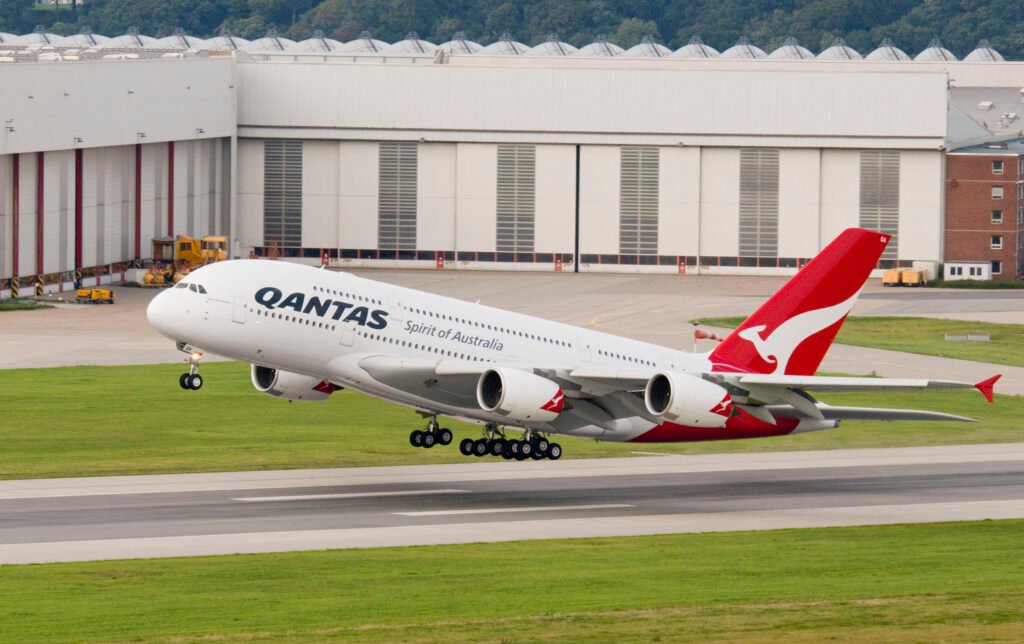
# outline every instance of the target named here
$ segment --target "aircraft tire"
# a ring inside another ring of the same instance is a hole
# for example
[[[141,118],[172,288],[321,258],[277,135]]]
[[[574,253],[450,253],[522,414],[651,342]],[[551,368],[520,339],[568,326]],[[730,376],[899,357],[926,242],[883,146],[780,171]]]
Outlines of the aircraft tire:
[[[560,445],[556,443],[551,443],[547,453],[547,457],[551,460],[558,460],[562,455],[562,449]]]
[[[473,449],[473,454],[478,457],[484,457],[488,452],[488,448],[487,441],[483,439],[479,439],[474,442]]]
[[[467,438],[461,441],[459,447],[461,453],[466,456],[469,456],[473,454],[473,446],[474,440]]]
[[[506,448],[506,441],[500,438],[492,440],[490,447],[490,453],[494,456],[501,456]]]
[[[536,451],[534,446],[532,443],[525,441],[520,441],[519,452],[524,458],[529,458],[534,451]]]
[[[437,431],[437,442],[444,446],[449,445],[453,440],[453,435],[450,429],[443,428]]]
[[[430,432],[422,432],[422,447],[427,448],[431,448],[437,443],[437,439],[434,433]]]
[[[189,375],[188,373],[182,373],[179,378],[179,385],[181,388],[186,390],[190,388],[188,383]]]
[[[414,430],[410,435],[410,444],[415,447],[421,447],[423,442],[423,432],[419,430]]]
[[[541,438],[535,442],[535,446],[536,450],[542,453],[546,453],[550,446],[550,442],[547,439]]]
[[[188,380],[188,385],[191,390],[198,390],[202,388],[203,382],[203,377],[197,373],[190,376]]]

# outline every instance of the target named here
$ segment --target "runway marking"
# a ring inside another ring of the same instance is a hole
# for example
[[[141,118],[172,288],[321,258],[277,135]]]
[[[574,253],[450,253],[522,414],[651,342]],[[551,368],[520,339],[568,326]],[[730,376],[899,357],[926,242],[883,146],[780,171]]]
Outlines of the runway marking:
[[[376,492],[298,495],[255,497],[245,497],[233,498],[232,501],[251,502],[271,502],[317,500],[345,499],[405,496],[465,493],[470,491],[461,489],[429,489],[425,490],[412,490]]]
[[[481,514],[551,511],[582,510],[599,509],[632,508],[637,506],[628,504],[591,504],[587,505],[557,506],[542,506],[511,508],[488,508],[453,510],[394,512],[390,514],[411,517],[438,516],[464,515]]]

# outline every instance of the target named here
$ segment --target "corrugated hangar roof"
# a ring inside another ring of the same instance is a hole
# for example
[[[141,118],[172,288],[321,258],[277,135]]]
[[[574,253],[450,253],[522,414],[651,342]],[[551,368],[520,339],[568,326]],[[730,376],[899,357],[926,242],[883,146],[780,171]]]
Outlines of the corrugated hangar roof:
[[[908,61],[912,59],[903,51],[894,45],[893,41],[889,38],[884,38],[878,47],[863,58],[868,61],[885,61],[889,62]]]
[[[1005,59],[1000,53],[992,48],[988,40],[982,39],[977,45],[975,49],[962,60],[965,62],[1003,62]]]
[[[510,34],[505,32],[499,40],[484,47],[476,53],[487,55],[518,55],[526,53],[529,49],[525,44],[513,40]]]
[[[659,58],[672,55],[672,50],[654,41],[653,37],[649,36],[645,36],[642,42],[625,51],[621,55],[627,57],[634,57]]]
[[[793,36],[786,39],[783,45],[776,49],[767,56],[768,59],[777,60],[781,59],[786,60],[803,60],[814,59],[815,55],[811,51],[804,47],[803,48]]]
[[[602,57],[611,57],[623,54],[625,50],[617,45],[608,42],[604,35],[598,35],[594,42],[581,48],[572,54],[573,56]]]
[[[941,41],[937,38],[932,40],[927,48],[914,57],[914,61],[923,62],[946,61],[957,61],[956,56],[942,45]]]
[[[578,49],[570,44],[559,40],[557,34],[551,34],[546,41],[528,50],[524,55],[537,56],[566,56],[574,54]]]
[[[689,40],[688,44],[682,47],[675,52],[671,57],[678,58],[690,59],[711,58],[716,57],[720,54],[717,50],[703,42],[700,36],[695,35]]]
[[[465,39],[465,33],[457,32],[451,40],[441,44],[437,47],[448,54],[464,54],[469,55],[477,52],[483,47],[479,43]]]
[[[766,54],[763,50],[753,45],[745,36],[740,38],[734,46],[722,52],[718,57],[726,59],[757,59],[766,58]]]
[[[852,48],[846,45],[845,41],[841,38],[836,38],[829,47],[821,52],[816,58],[820,60],[858,60],[862,59],[861,54]]]
[[[384,48],[384,53],[395,53],[418,54],[428,53],[437,48],[437,45],[421,39],[416,32],[410,32],[405,39]]]

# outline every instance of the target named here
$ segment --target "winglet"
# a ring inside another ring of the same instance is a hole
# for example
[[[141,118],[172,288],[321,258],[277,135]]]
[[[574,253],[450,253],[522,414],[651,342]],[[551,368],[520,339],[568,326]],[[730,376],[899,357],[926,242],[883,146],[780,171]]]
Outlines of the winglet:
[[[993,403],[993,394],[994,384],[1001,378],[1001,374],[998,374],[990,378],[980,382],[974,385],[985,397],[989,403]]]

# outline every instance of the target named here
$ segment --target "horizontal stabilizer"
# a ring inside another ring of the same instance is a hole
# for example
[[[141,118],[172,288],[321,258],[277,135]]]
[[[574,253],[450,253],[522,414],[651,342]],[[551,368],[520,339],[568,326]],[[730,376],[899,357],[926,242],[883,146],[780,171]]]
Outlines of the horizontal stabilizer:
[[[956,415],[938,412],[917,410],[874,408],[842,407],[820,405],[819,408],[826,419],[842,420],[846,419],[867,420],[916,421],[938,421],[977,422],[973,419]]]

